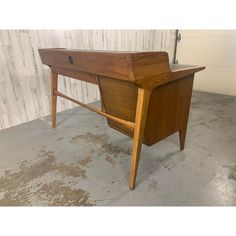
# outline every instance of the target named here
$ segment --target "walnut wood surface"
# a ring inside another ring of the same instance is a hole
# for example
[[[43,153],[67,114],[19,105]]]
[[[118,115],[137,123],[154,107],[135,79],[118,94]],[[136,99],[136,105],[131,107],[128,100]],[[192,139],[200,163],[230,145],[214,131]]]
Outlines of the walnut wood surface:
[[[144,143],[150,146],[172,134],[177,131],[182,130],[187,126],[188,114],[191,100],[193,80],[193,76],[188,77],[165,84],[158,87],[153,91],[150,100],[146,122],[147,124],[145,129],[144,138]]]

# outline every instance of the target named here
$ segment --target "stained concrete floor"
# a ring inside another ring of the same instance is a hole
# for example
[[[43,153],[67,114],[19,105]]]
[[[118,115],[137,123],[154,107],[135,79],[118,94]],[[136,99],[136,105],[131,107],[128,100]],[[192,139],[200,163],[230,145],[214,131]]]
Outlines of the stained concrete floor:
[[[51,129],[50,117],[43,118],[0,131],[0,205],[106,205],[128,206],[132,205],[145,206],[186,206],[195,205],[199,206],[212,205],[236,205],[236,97],[225,96],[194,91],[192,100],[185,151],[180,151],[177,133],[150,147],[143,145],[137,180],[137,185],[135,191],[130,191],[128,187],[129,173],[129,168],[132,140],[120,133],[108,127],[105,119],[83,108],[76,108],[58,114],[58,126],[56,130]]]

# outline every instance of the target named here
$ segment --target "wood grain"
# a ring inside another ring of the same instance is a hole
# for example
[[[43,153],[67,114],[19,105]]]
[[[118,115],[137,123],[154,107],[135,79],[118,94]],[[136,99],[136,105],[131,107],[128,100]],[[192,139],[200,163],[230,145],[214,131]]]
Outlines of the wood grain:
[[[188,116],[191,98],[192,94],[193,76],[192,76],[173,81],[174,82],[164,84],[156,88],[152,93],[150,100],[148,111],[147,120],[146,119],[147,124],[145,128],[144,135],[144,143],[149,146],[150,146],[174,133],[182,130],[186,130],[187,126]],[[184,133],[181,133],[182,140],[182,146],[183,148],[184,136],[183,138]]]
[[[142,88],[138,88],[138,95],[136,108],[135,123],[134,132],[133,143],[131,160],[130,171],[130,182],[129,186],[131,190],[133,190],[135,186],[136,178],[137,174],[140,155],[143,138],[144,130],[146,122],[146,118],[148,107],[150,95],[150,91],[146,90]]]

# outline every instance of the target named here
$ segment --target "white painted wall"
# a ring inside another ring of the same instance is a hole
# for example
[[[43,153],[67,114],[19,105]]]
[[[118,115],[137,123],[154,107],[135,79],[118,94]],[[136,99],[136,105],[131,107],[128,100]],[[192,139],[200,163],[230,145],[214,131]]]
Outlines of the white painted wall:
[[[179,64],[183,64],[202,65],[206,66],[206,70],[203,71],[196,74],[194,84],[194,89],[197,90],[236,96],[236,30],[180,30],[181,35],[181,39],[178,43],[177,50],[177,59]]]

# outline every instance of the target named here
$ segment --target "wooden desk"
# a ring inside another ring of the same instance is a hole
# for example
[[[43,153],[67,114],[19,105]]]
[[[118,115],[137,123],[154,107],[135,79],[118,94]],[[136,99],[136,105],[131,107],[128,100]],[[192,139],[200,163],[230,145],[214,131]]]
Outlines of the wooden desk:
[[[188,118],[193,85],[194,73],[202,70],[206,67],[178,65],[169,65],[168,53],[164,52],[133,52],[111,51],[94,51],[58,49],[39,49],[40,56],[43,64],[50,66],[51,72],[52,127],[56,128],[56,112],[57,96],[62,97],[98,113],[106,117],[109,126],[133,138],[133,145],[130,172],[130,189],[134,189],[138,167],[139,159],[142,143],[150,146],[176,132],[179,132],[180,146],[180,150],[184,149]],[[61,93],[57,90],[58,78],[58,74],[81,80],[98,85],[101,96],[101,110],[90,106],[65,95]]]

